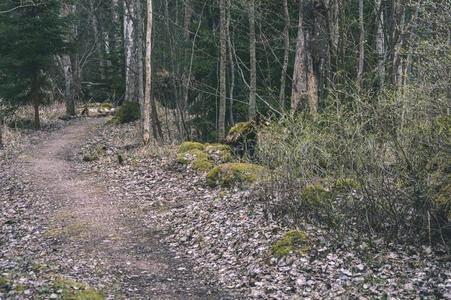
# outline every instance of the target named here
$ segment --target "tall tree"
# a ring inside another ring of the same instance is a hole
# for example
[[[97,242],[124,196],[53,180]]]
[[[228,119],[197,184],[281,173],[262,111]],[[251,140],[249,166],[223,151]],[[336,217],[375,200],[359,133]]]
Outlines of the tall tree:
[[[365,47],[365,34],[364,19],[363,8],[364,10],[363,4],[363,0],[359,0],[359,8],[358,6],[359,14],[358,12],[359,18],[359,56],[358,60],[357,81],[357,85],[358,89],[360,89],[362,84],[363,73],[364,69]]]
[[[72,60],[70,55],[66,53],[62,55],[62,62],[64,77],[65,84],[64,93],[66,108],[66,114],[69,116],[73,116],[76,114],[75,109],[75,98],[73,70],[73,65]],[[63,17],[68,17],[74,13],[74,5],[64,4],[63,7]],[[72,35],[74,32],[70,31],[66,36],[66,41],[69,42],[73,39]]]
[[[285,109],[285,95],[286,81],[288,64],[289,60],[290,46],[290,35],[289,37],[290,29],[290,16],[288,6],[288,0],[283,0],[283,4],[284,16],[285,24],[283,33],[284,45],[284,55],[281,75],[280,86],[279,100],[279,104],[283,112]]]
[[[150,141],[150,117],[151,81],[152,71],[151,67],[152,49],[152,36],[153,14],[152,0],[147,0],[147,16],[146,39],[146,44],[145,67],[146,70],[145,75],[145,93],[144,98],[142,104],[142,114],[143,128],[142,132],[143,136],[143,143],[147,145]]]
[[[40,128],[39,106],[44,102],[45,97],[43,92],[48,82],[48,74],[55,62],[54,57],[63,53],[65,49],[64,37],[67,23],[61,15],[61,2],[56,0],[48,0],[36,5],[22,7],[10,13],[0,15],[0,71],[0,97],[16,103],[31,102],[34,108],[34,124],[36,128]],[[20,0],[14,0],[0,3],[0,10],[6,11],[21,4]]]
[[[376,51],[378,59],[377,68],[377,76],[378,80],[379,88],[383,88],[385,84],[385,60],[386,56],[385,51],[385,44],[384,21],[384,9],[383,5],[382,0],[375,0],[376,24],[377,22],[376,45]]]
[[[256,48],[255,25],[255,0],[249,0],[248,3],[249,30],[250,54],[250,82],[249,95],[249,99],[248,120],[254,120],[256,116],[256,56]]]
[[[227,56],[227,44],[226,27],[227,23],[226,18],[226,13],[225,0],[219,0],[220,20],[220,54],[219,85],[220,83],[219,92],[219,99],[218,122],[218,140],[224,140],[225,136],[225,125],[226,103],[226,80]]]

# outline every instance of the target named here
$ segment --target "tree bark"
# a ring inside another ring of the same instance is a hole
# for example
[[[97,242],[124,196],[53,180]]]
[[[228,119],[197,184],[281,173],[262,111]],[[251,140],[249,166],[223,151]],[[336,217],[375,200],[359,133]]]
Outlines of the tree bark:
[[[250,48],[250,82],[249,101],[248,120],[251,121],[255,119],[256,115],[256,48],[255,25],[255,0],[249,0],[248,3],[249,28]]]
[[[142,104],[143,110],[142,108],[143,115],[142,113],[143,128],[142,132],[143,136],[143,143],[147,145],[150,141],[150,110],[151,88],[151,66],[152,44],[152,0],[147,0],[147,17],[146,40],[146,47],[145,66],[146,70],[145,75],[145,93],[144,98]]]
[[[138,75],[139,72],[137,68],[136,45],[136,39],[135,28],[133,20],[135,13],[134,0],[124,0],[124,20],[123,18],[124,25],[124,43],[125,65],[125,100],[130,101],[139,101],[139,92],[137,91]]]
[[[226,102],[226,62],[227,48],[226,25],[226,21],[225,0],[219,0],[220,18],[220,60],[219,81],[220,85],[219,92],[219,100],[218,123],[218,140],[220,141],[224,140],[225,136],[225,124]]]
[[[299,110],[301,105],[303,101],[306,97],[307,91],[307,81],[305,69],[305,39],[303,25],[303,0],[299,0],[299,8],[298,31],[296,52],[293,75],[293,79],[291,101],[291,113],[294,114]]]
[[[364,61],[365,53],[364,55],[365,47],[365,30],[364,25],[363,4],[363,0],[359,0],[359,54],[358,64],[357,77],[357,87],[359,91],[361,88],[363,76],[364,66]]]
[[[69,116],[73,116],[76,114],[75,109],[75,104],[74,85],[72,63],[71,58],[69,54],[64,54],[62,57],[63,70],[65,82],[65,93],[64,91],[66,110],[66,114]],[[67,17],[75,12],[74,6],[66,4],[63,7],[63,17]],[[67,37],[67,41],[71,41],[75,37],[71,36],[77,31],[72,30]]]
[[[233,109],[234,99],[235,77],[235,65],[233,59],[233,48],[232,39],[230,31],[231,15],[231,0],[227,0],[227,35],[228,49],[230,69],[230,78],[229,101],[229,124],[232,125],[234,124],[234,116]]]
[[[289,33],[291,24],[290,23],[290,16],[288,8],[288,0],[283,0],[284,15],[285,21],[285,25],[283,33],[284,39],[284,56],[281,75],[280,85],[279,102],[282,112],[285,111],[285,92],[287,72],[289,58],[290,44],[290,40]]]
[[[385,45],[384,22],[384,9],[381,0],[375,0],[376,18],[377,23],[376,44],[376,51],[378,58],[377,69],[378,81],[380,90],[385,86],[385,55],[386,57],[385,49]]]
[[[105,61],[102,44],[103,39],[103,35],[100,33],[99,26],[95,11],[93,0],[90,0],[89,4],[90,6],[90,13],[91,25],[94,32],[94,36],[96,48],[97,53],[99,62],[99,69],[101,80],[105,80]]]

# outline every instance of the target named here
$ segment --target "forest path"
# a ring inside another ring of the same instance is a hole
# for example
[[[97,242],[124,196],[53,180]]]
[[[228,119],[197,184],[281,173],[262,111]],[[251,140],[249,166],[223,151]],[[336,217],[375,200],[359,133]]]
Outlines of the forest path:
[[[76,277],[98,286],[95,282],[101,282],[106,294],[112,299],[231,299],[227,294],[197,278],[193,273],[189,262],[174,255],[160,241],[161,237],[158,230],[150,230],[142,224],[141,214],[131,207],[120,197],[112,197],[108,190],[108,182],[99,181],[95,172],[88,174],[80,174],[74,169],[70,159],[71,153],[81,145],[88,132],[105,121],[104,119],[89,119],[75,122],[54,134],[46,141],[41,143],[28,155],[25,173],[29,175],[31,180],[50,200],[55,209],[48,214],[52,229],[47,232],[47,236],[60,240],[57,260],[62,260],[69,265],[63,275]],[[97,281],[96,277],[103,279]]]

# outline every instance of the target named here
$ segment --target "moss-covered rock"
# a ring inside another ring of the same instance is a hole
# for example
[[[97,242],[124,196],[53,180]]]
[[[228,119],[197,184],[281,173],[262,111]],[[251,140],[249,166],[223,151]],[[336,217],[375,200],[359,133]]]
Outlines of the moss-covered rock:
[[[219,185],[226,186],[230,186],[234,184],[245,183],[253,182],[264,172],[265,168],[261,166],[255,164],[245,163],[226,163],[218,166],[214,168],[208,173],[207,178],[207,183],[211,186],[215,186]]]
[[[178,153],[185,153],[191,150],[195,150],[195,149],[203,151],[205,149],[205,145],[201,143],[192,141],[188,141],[181,144],[178,149]]]
[[[309,250],[309,242],[307,234],[303,231],[293,230],[286,233],[278,240],[272,244],[271,251],[272,255],[279,257],[285,256],[292,253],[292,254],[303,255],[307,254]]]
[[[212,159],[216,162],[221,163],[225,163],[230,162],[234,159],[231,152],[231,148],[227,145],[221,144],[206,144],[205,147],[205,151],[209,156]]]
[[[324,203],[330,200],[332,196],[332,193],[319,184],[309,184],[311,185],[307,185],[303,191],[301,196],[304,202],[309,205],[314,206],[320,206]]]
[[[255,151],[257,139],[257,127],[256,123],[252,121],[253,122],[241,122],[234,125],[229,131],[227,136],[225,140],[226,144],[230,145],[233,149],[236,154],[240,156],[244,156],[246,154],[253,158]]]
[[[178,162],[182,164],[189,165],[191,165],[194,169],[199,171],[206,172],[212,169],[214,165],[214,163],[204,151],[197,149],[192,149],[185,152],[182,152],[178,154]]]

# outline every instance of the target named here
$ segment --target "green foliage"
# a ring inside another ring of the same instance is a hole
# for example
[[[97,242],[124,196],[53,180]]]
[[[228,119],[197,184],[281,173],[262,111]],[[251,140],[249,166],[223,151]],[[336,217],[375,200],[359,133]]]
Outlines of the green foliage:
[[[362,102],[351,110],[332,114],[322,114],[314,120],[302,116],[284,119],[260,130],[258,141],[258,160],[271,170],[269,183],[263,182],[264,198],[269,200],[275,215],[292,220],[309,218],[315,222],[324,223],[344,234],[350,229],[368,232],[368,228],[390,239],[402,233],[415,239],[430,238],[449,241],[450,215],[451,149],[450,118],[441,99],[434,100],[424,92],[415,89],[415,100],[410,92],[401,98],[388,94],[382,96],[376,101]],[[431,224],[424,224],[429,217]]]
[[[284,234],[280,239],[273,243],[271,248],[271,252],[273,256],[280,257],[285,256],[291,253],[299,255],[305,255],[310,250],[309,244],[309,240],[306,232],[297,230],[293,230]]]
[[[138,102],[124,101],[122,105],[118,108],[113,119],[114,120],[113,122],[120,124],[133,122],[139,120],[141,115],[140,106]]]
[[[207,183],[211,186],[215,186],[219,185],[226,186],[230,186],[236,184],[240,184],[253,182],[264,172],[265,168],[261,166],[255,164],[245,163],[226,163],[218,166],[214,168],[208,173],[207,178]]]
[[[241,122],[234,125],[229,131],[225,140],[228,145],[232,146],[234,152],[240,156],[246,155],[246,154],[250,157],[254,156],[257,134],[257,125],[253,122]]]
[[[17,104],[32,101],[36,104],[42,103],[44,99],[43,91],[48,82],[48,74],[54,63],[54,57],[66,51],[66,44],[63,39],[67,25],[66,19],[61,17],[61,2],[56,0],[45,0],[34,6],[27,6],[14,10],[9,13],[0,14],[0,98]],[[12,8],[21,6],[22,1],[16,0],[7,0],[0,3],[0,11],[5,11]]]
[[[205,147],[205,152],[212,158],[216,161],[223,163],[228,162],[232,162],[233,158],[230,147],[228,145],[220,144],[206,144]]]

